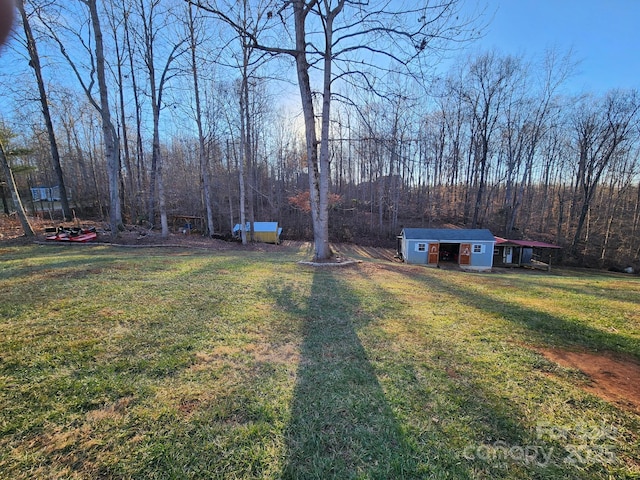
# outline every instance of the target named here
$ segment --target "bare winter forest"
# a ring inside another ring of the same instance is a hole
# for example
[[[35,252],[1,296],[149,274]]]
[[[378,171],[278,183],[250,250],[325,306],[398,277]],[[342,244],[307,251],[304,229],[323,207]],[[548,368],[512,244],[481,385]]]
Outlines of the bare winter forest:
[[[391,12],[372,9],[363,12],[360,3],[346,0],[331,2],[191,2],[175,0],[72,0],[61,2],[19,0],[14,39],[3,54],[0,78],[0,144],[27,214],[49,216],[52,203],[32,198],[32,187],[59,187],[56,218],[76,216],[110,221],[111,225],[145,224],[167,231],[176,216],[195,216],[202,233],[227,235],[236,222],[278,221],[289,239],[314,239],[314,198],[314,186],[326,184],[329,240],[391,246],[403,226],[488,228],[496,235],[546,241],[563,246],[564,260],[597,266],[622,265],[640,262],[640,98],[637,91],[616,90],[600,95],[567,93],[566,82],[576,71],[572,55],[552,50],[531,58],[507,56],[498,51],[476,51],[472,41],[487,26],[481,10],[463,19],[457,10],[462,2],[452,1]],[[305,128],[304,101],[310,102],[318,136],[317,143]],[[5,214],[16,211],[5,169],[2,197]],[[438,60],[455,40],[457,50],[444,70]],[[308,99],[299,85],[305,71],[312,86]],[[303,50],[293,41],[303,34]]]

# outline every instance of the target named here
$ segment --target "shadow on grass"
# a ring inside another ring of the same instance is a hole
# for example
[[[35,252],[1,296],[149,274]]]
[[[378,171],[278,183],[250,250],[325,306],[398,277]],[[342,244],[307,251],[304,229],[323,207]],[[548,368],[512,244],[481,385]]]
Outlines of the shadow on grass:
[[[627,303],[640,305],[640,282],[639,280],[624,274],[609,274],[599,273],[593,274],[593,278],[597,275],[598,280],[589,285],[577,284],[582,279],[577,276],[573,277],[575,280],[567,284],[554,283],[551,288],[556,288],[573,295],[585,295],[593,297],[595,299],[605,297],[609,300],[614,300]],[[629,308],[639,308],[634,305]],[[621,288],[622,283],[625,287]]]
[[[388,400],[399,409],[398,418],[407,426],[406,433],[423,463],[421,467],[425,474],[423,478],[536,478],[540,471],[549,478],[563,470],[556,464],[540,464],[545,460],[534,428],[520,405],[516,405],[493,388],[481,366],[475,371],[476,355],[483,356],[485,352],[479,351],[470,354],[467,343],[454,335],[443,334],[438,319],[428,320],[418,317],[407,316],[405,307],[393,317],[395,338],[383,339],[381,344],[373,348],[384,353],[385,359],[377,368],[384,381]],[[361,277],[371,282],[377,296],[381,298],[393,298],[393,293],[380,286],[375,277],[363,272]],[[513,447],[514,452],[527,448],[530,455],[525,460],[510,452]],[[412,279],[427,280],[413,273]],[[397,343],[391,348],[387,342]]]
[[[303,337],[290,420],[286,430],[287,456],[282,476],[289,479],[368,478],[420,478],[417,459],[387,401],[371,364],[356,332],[354,319],[363,320],[359,296],[332,272],[319,270],[314,273],[309,297],[296,303],[290,287],[274,292],[278,305],[302,320]]]
[[[103,266],[113,263],[113,257],[105,255],[102,251],[97,255],[85,249],[73,251],[54,246],[49,252],[45,250],[36,250],[33,246],[29,250],[23,249],[10,260],[16,260],[22,258],[22,262],[9,266],[5,264],[0,272],[0,280],[7,278],[23,277],[28,278],[43,273],[49,278],[64,278],[70,275],[77,278],[94,274]],[[32,258],[46,258],[47,255],[57,258],[53,260],[42,261],[36,264],[24,263]],[[45,256],[41,253],[46,252]]]
[[[422,274],[410,278],[423,282],[428,289],[455,296],[460,303],[503,318],[517,327],[523,328],[527,335],[524,340],[528,343],[551,347],[559,346],[567,348],[593,350],[597,351],[606,350],[613,352],[628,354],[640,359],[640,346],[637,340],[619,333],[611,332],[588,325],[579,318],[564,318],[539,310],[525,307],[494,295],[482,293],[472,288],[466,288],[456,283],[448,281],[435,271]],[[482,277],[461,273],[461,275],[468,275],[469,283],[482,282]],[[549,302],[553,303],[553,298],[549,298]]]
[[[455,369],[472,361],[467,352],[457,350],[455,340],[417,332],[412,336],[409,330],[395,340],[408,342],[413,347],[422,350],[421,354],[390,347],[393,338],[368,338],[366,351],[359,335],[379,319],[375,310],[370,315],[362,297],[336,274],[321,271],[314,273],[309,298],[295,300],[296,294],[292,289],[283,288],[276,293],[277,303],[303,322],[301,354],[291,408],[291,417],[285,432],[287,452],[282,478],[290,479],[365,478],[393,479],[552,478],[572,471],[563,467],[560,458],[544,466],[541,450],[524,460],[508,451],[539,448],[534,426],[523,420],[524,411],[474,377],[457,373]],[[393,315],[395,299],[373,280],[366,293],[388,298],[380,313],[383,319]],[[384,379],[385,390],[378,378]],[[413,320],[407,318],[408,328]],[[569,474],[566,478],[579,478]]]
[[[538,416],[535,408],[550,405],[544,401],[547,395],[552,395],[559,406],[566,402],[579,410],[593,405],[589,399],[574,398],[541,385],[525,370],[531,360],[514,358],[515,352],[502,351],[502,332],[495,330],[474,338],[455,336],[453,328],[439,326],[439,320],[427,313],[425,317],[400,317],[401,327],[395,327],[400,341],[404,340],[411,353],[402,348],[393,349],[382,367],[376,367],[384,382],[388,401],[393,405],[403,404],[409,407],[396,417],[410,427],[405,432],[421,458],[429,459],[432,467],[430,478],[609,478],[612,472],[625,472],[624,467],[583,457],[571,458],[571,442],[584,442],[581,446],[588,450],[592,439],[554,438],[545,432],[565,422],[588,422],[589,416],[557,420],[542,409]],[[480,311],[498,314],[517,325],[521,325],[539,343],[550,340],[560,343],[566,330],[572,332],[571,345],[584,347],[598,340],[600,332],[595,328],[580,338],[582,326],[544,313],[539,324],[528,317],[538,313],[459,285],[435,271],[419,273],[412,269],[411,282],[406,288],[418,291],[422,282],[425,292],[433,292],[444,301],[459,302]],[[391,294],[381,289],[378,295],[388,298]],[[447,457],[447,449],[457,451],[457,455]],[[621,338],[610,334],[609,343]],[[433,311],[438,311],[439,305],[434,304]],[[476,277],[467,276],[471,282]],[[589,474],[583,469],[588,465]]]

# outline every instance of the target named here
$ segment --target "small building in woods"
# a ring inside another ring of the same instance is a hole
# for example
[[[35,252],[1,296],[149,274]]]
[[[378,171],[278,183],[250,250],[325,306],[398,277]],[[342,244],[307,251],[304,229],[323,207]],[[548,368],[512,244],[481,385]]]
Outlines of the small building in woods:
[[[549,270],[553,253],[561,249],[560,246],[542,242],[526,240],[512,240],[499,237],[495,237],[496,241],[493,262],[494,266],[507,267],[522,267],[539,268]]]
[[[418,228],[404,228],[397,238],[397,256],[404,262],[414,264],[422,264],[435,267],[445,264],[459,265],[463,270],[490,271],[493,265],[495,237],[488,229],[440,229]]]
[[[31,195],[34,202],[52,202],[61,200],[60,194],[60,190],[59,186],[47,187],[42,186],[38,187],[31,187]]]
[[[251,223],[247,222],[245,226],[247,234],[247,239],[258,242],[279,244],[282,230],[278,225],[278,222],[253,222],[253,238],[250,237],[251,227]],[[233,231],[233,236],[237,238],[241,237],[241,224],[235,224]]]

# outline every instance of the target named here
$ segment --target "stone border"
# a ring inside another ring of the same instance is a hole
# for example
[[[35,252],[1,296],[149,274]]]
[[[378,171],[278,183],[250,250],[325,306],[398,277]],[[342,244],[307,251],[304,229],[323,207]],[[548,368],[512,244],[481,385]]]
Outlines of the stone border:
[[[351,266],[363,263],[361,260],[346,259],[342,261],[330,262],[321,262],[305,261],[301,261],[297,262],[299,265],[311,267],[318,267],[322,268],[324,267],[328,268],[345,267]]]

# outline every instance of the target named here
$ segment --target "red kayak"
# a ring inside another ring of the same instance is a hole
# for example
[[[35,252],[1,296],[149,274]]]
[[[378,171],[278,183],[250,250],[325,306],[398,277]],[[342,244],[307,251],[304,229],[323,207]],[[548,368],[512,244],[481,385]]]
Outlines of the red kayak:
[[[95,240],[97,237],[97,233],[94,227],[87,229],[73,228],[69,229],[60,227],[57,230],[55,235],[46,237],[46,240],[50,241],[73,242],[86,242]]]

